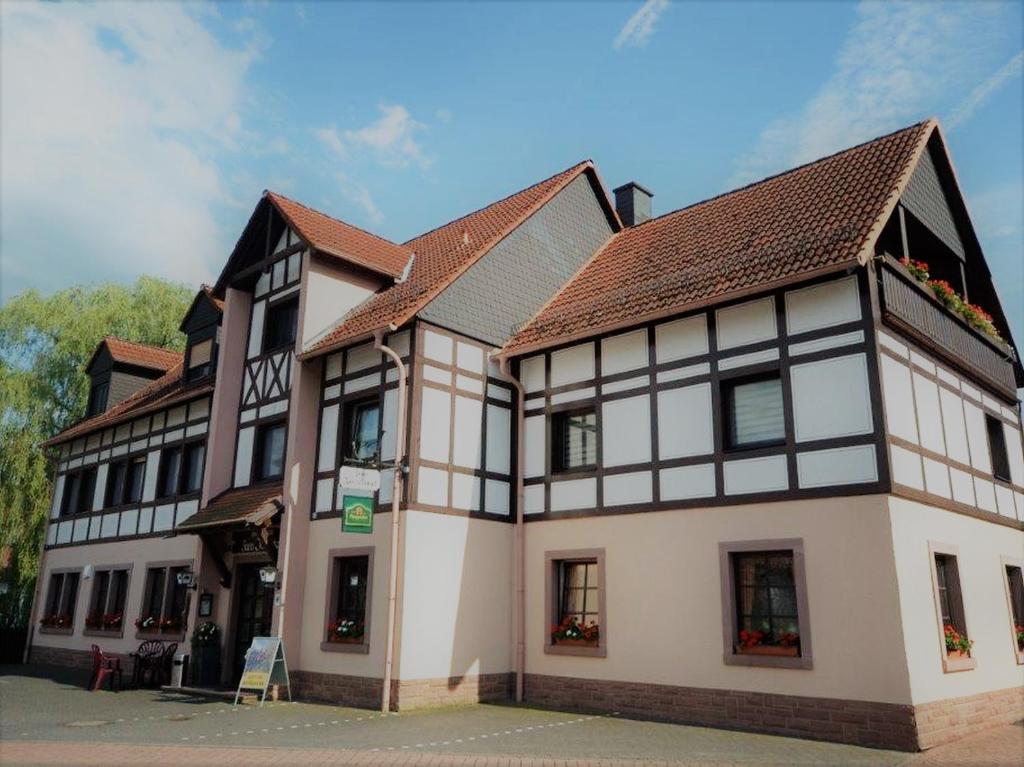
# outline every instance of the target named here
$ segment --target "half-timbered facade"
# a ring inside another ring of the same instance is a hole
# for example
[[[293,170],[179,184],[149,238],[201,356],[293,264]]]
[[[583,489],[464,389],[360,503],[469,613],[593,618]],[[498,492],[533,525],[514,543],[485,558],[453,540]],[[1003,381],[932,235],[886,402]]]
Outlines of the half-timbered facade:
[[[214,287],[201,291],[181,326],[189,341],[183,359],[106,340],[89,366],[96,393],[88,418],[52,441],[58,471],[35,611],[32,657],[74,663],[93,640],[118,653],[151,636],[183,641],[206,620],[222,629],[219,684],[235,682],[252,636],[282,636],[297,693],[305,697],[384,707],[510,699],[906,749],[924,748],[1024,714],[1024,453],[1016,389],[1024,374],[936,122],[929,120],[789,172],[662,216],[652,217],[650,191],[632,182],[608,195],[589,160],[403,244],[392,243],[269,191],[262,197]],[[354,525],[345,509],[369,493],[373,524]],[[115,380],[141,390],[112,397]]]

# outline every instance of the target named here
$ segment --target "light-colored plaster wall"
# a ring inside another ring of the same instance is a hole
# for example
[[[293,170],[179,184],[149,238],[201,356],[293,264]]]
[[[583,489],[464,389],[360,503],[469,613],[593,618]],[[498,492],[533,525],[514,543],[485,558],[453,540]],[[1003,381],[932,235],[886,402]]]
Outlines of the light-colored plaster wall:
[[[299,337],[301,341],[300,348],[304,348],[335,325],[349,311],[383,286],[383,282],[379,277],[338,266],[337,260],[307,255],[303,260],[304,283],[300,300],[302,304]]]
[[[912,702],[916,704],[1024,685],[1024,667],[1016,663],[1010,632],[1010,616],[1005,595],[1001,557],[1020,558],[1024,552],[1024,532],[897,497],[890,497],[889,506],[907,659],[909,666]],[[955,546],[958,550],[958,565],[968,637],[973,640],[972,655],[978,665],[972,670],[944,674],[941,654],[944,650],[934,596],[929,542]]]
[[[527,673],[899,703],[909,703],[910,695],[906,663],[900,652],[881,653],[879,647],[901,647],[900,614],[886,496],[861,496],[548,521],[526,524]],[[813,658],[812,670],[724,665],[719,559],[719,542],[802,537],[804,546]],[[550,620],[544,613],[545,551],[605,548],[606,590],[606,658],[544,654],[543,647]]]
[[[129,543],[120,542],[102,543],[47,550],[41,566],[41,583],[33,621],[33,646],[39,646],[81,650],[88,650],[92,644],[98,644],[105,652],[124,653],[135,651],[141,640],[137,639],[134,620],[140,615],[148,563],[195,559],[198,554],[198,539],[194,536],[181,536],[168,539],[160,538],[134,540]],[[85,617],[88,613],[95,578],[80,579],[74,616],[74,631],[71,635],[40,633],[38,622],[47,599],[50,575],[54,569],[81,568],[90,564],[97,568],[112,565],[132,565],[129,587],[125,605],[123,638],[83,635]],[[196,598],[194,590],[190,598],[190,616],[194,615]]]
[[[212,498],[232,486],[238,412],[244,364],[244,358],[251,302],[251,295],[245,292],[227,288],[217,366],[217,384],[213,395],[203,488],[202,507]]]
[[[467,675],[503,673],[511,670],[512,600],[513,590],[512,543],[514,528],[509,523],[411,510],[405,516],[401,632],[400,679],[433,679]]]

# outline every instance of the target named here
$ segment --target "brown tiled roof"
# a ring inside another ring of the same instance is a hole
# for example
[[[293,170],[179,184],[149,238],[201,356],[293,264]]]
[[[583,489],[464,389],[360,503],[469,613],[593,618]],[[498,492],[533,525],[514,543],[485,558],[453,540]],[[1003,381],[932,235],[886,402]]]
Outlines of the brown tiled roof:
[[[267,190],[266,196],[274,204],[291,227],[311,246],[319,251],[356,264],[375,272],[395,278],[401,275],[413,253],[406,248],[327,215],[272,191]]]
[[[501,351],[504,357],[580,338],[685,309],[843,265],[857,263],[891,211],[936,123],[929,120],[795,169],[620,231],[578,273]]]
[[[151,369],[166,371],[183,360],[183,353],[163,348],[129,341],[108,335],[103,341],[115,362],[134,365]]]
[[[416,257],[407,280],[371,297],[355,308],[305,353],[314,353],[340,346],[393,324],[397,327],[405,323],[482,256],[586,169],[594,166],[587,160],[523,190],[408,241],[405,245]]]
[[[217,309],[222,313],[224,309],[224,301],[216,296],[212,287],[206,284],[202,284],[201,289],[209,298]]]
[[[182,371],[183,363],[179,361],[162,376],[99,415],[80,421],[46,441],[43,445],[54,445],[139,416],[161,408],[170,406],[211,392],[215,385],[209,380],[195,384],[188,384],[183,380]]]
[[[206,507],[174,528],[178,531],[190,532],[198,529],[230,524],[239,524],[250,521],[256,521],[256,517],[263,517],[261,510],[270,512],[269,516],[283,509],[282,497],[283,490],[281,485],[271,484],[263,484],[249,487],[228,490],[220,494],[209,502]],[[268,503],[273,504],[276,508],[262,510]]]

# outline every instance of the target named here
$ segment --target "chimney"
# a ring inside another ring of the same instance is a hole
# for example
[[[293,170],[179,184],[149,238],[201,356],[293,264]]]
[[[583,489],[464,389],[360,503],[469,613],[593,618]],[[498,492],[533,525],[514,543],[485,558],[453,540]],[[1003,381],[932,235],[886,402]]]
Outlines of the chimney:
[[[652,202],[653,194],[635,181],[631,181],[613,190],[615,198],[615,206],[619,216],[625,226],[634,226],[640,224],[652,217]]]

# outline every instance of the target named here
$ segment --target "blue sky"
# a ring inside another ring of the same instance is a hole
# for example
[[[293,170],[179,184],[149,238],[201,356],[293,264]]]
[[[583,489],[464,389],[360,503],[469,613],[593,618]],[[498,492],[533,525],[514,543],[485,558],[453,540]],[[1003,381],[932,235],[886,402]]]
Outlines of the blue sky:
[[[1018,341],[1024,340],[1024,84],[1024,7],[1019,3],[712,3],[651,1],[644,3],[280,3],[89,5],[6,3],[0,8],[0,280],[4,299],[31,286],[47,291],[70,284],[155,274],[196,284],[214,279],[264,188],[269,187],[400,242],[590,156],[609,187],[634,178],[653,190],[659,214],[933,115],[943,120],[962,186]]]

